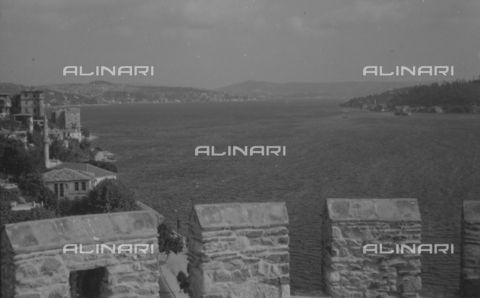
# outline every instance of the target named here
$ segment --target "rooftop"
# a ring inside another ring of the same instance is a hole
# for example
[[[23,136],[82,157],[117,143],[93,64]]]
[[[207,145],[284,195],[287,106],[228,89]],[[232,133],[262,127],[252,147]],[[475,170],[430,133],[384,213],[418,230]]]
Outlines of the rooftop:
[[[40,90],[24,90],[26,91],[21,91],[21,93],[44,93],[44,91]]]
[[[62,163],[62,164],[55,167],[53,168],[56,169],[69,169],[82,171],[90,173],[94,175],[94,177],[99,178],[109,176],[115,176],[118,174],[92,165],[87,163]]]
[[[86,181],[91,180],[95,178],[94,174],[88,172],[66,168],[58,168],[56,167],[52,170],[43,174],[42,175],[45,182],[54,182],[77,181]]]
[[[403,199],[351,199],[331,198],[327,200],[327,210],[329,218],[333,221],[404,221],[421,221],[420,213],[418,203],[416,199],[407,198]]]
[[[196,215],[200,226],[204,229],[241,228],[245,228],[262,227],[278,225],[288,225],[289,221],[286,206],[284,202],[272,202],[268,203],[245,203],[213,204],[195,205],[192,212]]]
[[[157,237],[157,227],[160,222],[155,215],[148,211],[132,211],[130,212],[123,212],[100,214],[93,214],[24,222],[5,225],[5,231],[13,249],[17,254],[62,248],[64,244],[76,243],[85,245],[110,241],[126,240],[144,238]]]
[[[12,115],[14,117],[18,116],[27,117],[27,116],[29,117],[33,117],[33,115],[28,113],[20,113]]]

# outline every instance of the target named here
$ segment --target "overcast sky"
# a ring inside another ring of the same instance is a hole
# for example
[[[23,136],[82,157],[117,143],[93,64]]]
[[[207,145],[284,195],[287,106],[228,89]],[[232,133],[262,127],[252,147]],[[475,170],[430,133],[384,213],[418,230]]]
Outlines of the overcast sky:
[[[371,65],[383,66],[387,70],[396,66],[446,65],[455,67],[455,77],[469,79],[480,74],[480,0],[225,0],[0,0],[0,82],[10,82],[31,85],[73,82],[84,83],[98,78],[114,82],[216,88],[247,80],[262,80],[276,82],[321,82],[379,80],[386,77],[362,77],[363,66]],[[154,77],[134,77],[122,76],[86,77],[62,76],[62,68],[69,65],[82,66],[87,72],[96,66],[150,65],[155,67]],[[411,76],[391,80],[412,80]]]

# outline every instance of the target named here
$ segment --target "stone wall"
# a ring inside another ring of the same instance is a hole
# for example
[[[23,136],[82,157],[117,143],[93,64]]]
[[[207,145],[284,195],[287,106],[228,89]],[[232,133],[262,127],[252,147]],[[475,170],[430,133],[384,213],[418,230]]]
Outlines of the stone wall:
[[[70,291],[71,283],[75,283],[71,277],[78,275],[83,270],[88,270],[98,268],[104,268],[104,275],[100,277],[97,283],[102,291],[100,297],[126,297],[159,297],[158,236],[157,232],[158,216],[147,211],[128,212],[77,216],[19,223],[6,225],[2,232],[2,297],[9,298],[53,298],[70,297]],[[109,245],[118,244],[153,244],[153,252],[112,253],[107,250],[103,253],[81,254],[63,253],[62,249],[64,244],[83,244],[82,251],[90,251],[95,248],[95,244],[105,244]]]
[[[480,201],[464,201],[463,206],[462,227],[461,260],[461,281],[462,297],[467,298],[480,298]]]
[[[289,275],[289,239],[287,227],[288,219],[285,203],[236,203],[231,204],[196,205],[193,209],[189,221],[189,229],[187,242],[189,263],[188,268],[190,289],[194,298],[249,298],[253,297],[272,298],[290,298]]]
[[[382,244],[385,251],[397,244],[420,244],[421,238],[421,222],[417,199],[327,199],[324,222],[323,243],[323,284],[326,291],[333,298],[345,297],[354,298],[363,298],[416,297],[421,288],[420,267],[420,254],[383,254],[363,253],[363,245],[368,244]]]

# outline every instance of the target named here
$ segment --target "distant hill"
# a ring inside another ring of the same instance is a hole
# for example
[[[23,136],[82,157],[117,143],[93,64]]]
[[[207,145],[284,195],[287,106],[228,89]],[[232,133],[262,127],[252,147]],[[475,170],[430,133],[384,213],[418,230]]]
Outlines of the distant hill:
[[[247,96],[230,94],[223,92],[187,87],[176,87],[154,86],[127,84],[117,84],[101,80],[97,80],[86,84],[75,83],[67,84],[55,84],[36,86],[27,86],[8,83],[0,83],[0,93],[7,93],[16,94],[23,90],[44,90],[46,103],[53,106],[68,105],[97,104],[140,103],[175,102],[225,101],[234,101],[255,100]]]
[[[253,81],[249,80],[244,82],[227,86],[216,90],[217,91],[225,92],[242,95],[253,96],[265,96],[269,98],[338,98],[345,99],[357,96],[365,96],[369,94],[382,92],[396,88],[400,88],[414,85],[419,83],[411,82],[376,82],[372,81],[364,82],[345,82],[323,83],[302,83],[298,82],[282,83],[276,83],[261,81]]]
[[[406,88],[402,88],[377,94],[360,97],[355,97],[342,104],[342,106],[351,107],[376,109],[373,105],[384,105],[388,110],[392,110],[396,107],[401,106],[407,106],[414,111],[423,112],[432,112],[441,111],[449,113],[480,113],[480,80],[474,80],[468,81],[462,80],[458,80],[454,82],[433,83],[428,85],[418,85]]]

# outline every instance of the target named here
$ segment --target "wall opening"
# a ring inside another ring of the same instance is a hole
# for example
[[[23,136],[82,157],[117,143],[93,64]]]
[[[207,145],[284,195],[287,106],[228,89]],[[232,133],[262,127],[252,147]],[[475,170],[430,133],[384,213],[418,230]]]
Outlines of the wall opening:
[[[88,270],[84,270],[74,271],[70,272],[69,280],[70,288],[70,298],[100,298],[102,289],[102,284],[107,281],[107,271],[105,267],[100,267],[94,269]]]

